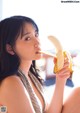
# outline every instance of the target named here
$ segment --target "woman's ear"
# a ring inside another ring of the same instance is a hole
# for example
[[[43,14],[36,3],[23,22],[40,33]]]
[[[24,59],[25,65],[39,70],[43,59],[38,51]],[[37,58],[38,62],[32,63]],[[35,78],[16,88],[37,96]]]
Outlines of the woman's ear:
[[[14,55],[15,54],[10,44],[6,44],[6,50],[9,54]]]

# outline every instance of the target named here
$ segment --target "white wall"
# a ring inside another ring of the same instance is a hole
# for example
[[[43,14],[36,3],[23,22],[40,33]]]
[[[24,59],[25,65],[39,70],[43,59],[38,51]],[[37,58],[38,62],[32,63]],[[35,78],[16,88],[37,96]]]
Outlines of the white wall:
[[[40,29],[40,36],[42,44],[42,47],[45,49],[52,49],[54,48],[52,44],[48,41],[47,36],[50,35],[54,35],[60,40],[62,44],[65,49],[80,49],[80,41],[79,43],[80,33],[80,3],[61,3],[61,1],[59,0],[3,0],[3,9],[2,18],[8,17],[9,16],[18,14],[23,15],[29,16],[30,17],[34,19],[37,23]]]
[[[2,18],[2,0],[0,0],[0,21]]]

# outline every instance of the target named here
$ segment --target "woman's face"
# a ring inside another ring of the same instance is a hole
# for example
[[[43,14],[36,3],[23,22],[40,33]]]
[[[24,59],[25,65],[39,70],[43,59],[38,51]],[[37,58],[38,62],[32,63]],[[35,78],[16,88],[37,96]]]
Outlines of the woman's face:
[[[17,54],[20,58],[22,60],[37,60],[41,58],[41,54],[38,52],[41,50],[40,46],[40,42],[38,37],[38,33],[36,32],[35,28],[32,24],[28,23],[26,23],[24,27],[24,29],[22,39],[20,35],[16,41],[15,46],[15,50]]]

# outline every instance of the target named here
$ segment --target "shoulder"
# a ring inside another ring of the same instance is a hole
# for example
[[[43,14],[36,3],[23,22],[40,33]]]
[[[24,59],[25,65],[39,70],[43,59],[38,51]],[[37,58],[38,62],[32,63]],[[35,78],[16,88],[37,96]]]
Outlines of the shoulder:
[[[14,75],[15,76],[10,76],[4,79],[2,82],[0,89],[0,100],[1,104],[6,105],[8,107],[8,111],[12,113],[15,113],[13,112],[18,113],[18,112],[21,113],[23,112],[26,113],[25,111],[28,109],[29,111],[33,113],[32,110],[33,109],[29,95],[20,79],[18,76]]]
[[[6,89],[6,86],[7,88],[13,87],[14,88],[16,85],[20,85],[21,84],[21,81],[20,78],[17,75],[12,75],[7,77],[4,80],[3,79],[0,86],[0,89],[4,90],[3,89]],[[13,86],[15,86],[13,87]],[[15,85],[14,84],[15,84]]]
[[[17,75],[12,75],[7,77],[2,81],[2,82],[0,86],[0,93],[4,94],[5,92],[6,94],[9,93],[22,89],[24,90],[24,87],[20,79]]]

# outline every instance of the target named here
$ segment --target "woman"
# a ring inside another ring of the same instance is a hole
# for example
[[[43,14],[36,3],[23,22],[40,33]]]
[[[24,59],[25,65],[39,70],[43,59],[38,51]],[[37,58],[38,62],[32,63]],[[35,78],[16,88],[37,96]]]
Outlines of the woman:
[[[69,64],[68,59],[66,59],[64,65],[63,69],[59,71],[56,75],[56,81],[55,90],[51,101],[49,105],[46,100],[45,100],[43,84],[43,81],[39,75],[35,65],[35,60],[41,59],[42,55],[40,52],[41,51],[39,37],[38,39],[39,32],[38,27],[34,21],[30,18],[22,16],[13,16],[9,18],[7,18],[5,19],[0,22],[0,103],[1,107],[3,106],[7,108],[7,113],[76,113],[80,113],[80,107],[79,103],[80,99],[80,88],[78,88],[73,92],[72,96],[68,99],[66,101],[63,106],[63,96],[64,88],[67,78],[71,77],[70,76],[70,72],[68,69]],[[74,108],[76,109],[72,112],[71,109],[72,109]],[[78,106],[79,104],[79,108]]]

